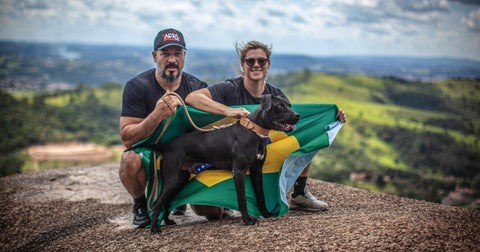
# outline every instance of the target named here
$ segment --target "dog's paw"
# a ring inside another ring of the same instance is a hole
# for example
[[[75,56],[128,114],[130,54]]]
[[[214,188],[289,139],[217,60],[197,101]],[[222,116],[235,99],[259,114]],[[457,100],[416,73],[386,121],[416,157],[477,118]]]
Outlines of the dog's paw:
[[[165,225],[176,225],[176,222],[173,220],[166,218],[168,219],[164,219],[165,223]]]
[[[150,234],[153,235],[162,233],[161,232],[160,227],[157,226],[157,227],[152,226],[150,230]]]
[[[272,216],[273,216],[273,214],[267,211],[263,211],[262,214],[262,215],[264,218],[268,218]]]
[[[247,216],[249,217],[243,218],[243,219],[246,225],[254,225],[258,223],[259,222],[257,218],[251,216]]]

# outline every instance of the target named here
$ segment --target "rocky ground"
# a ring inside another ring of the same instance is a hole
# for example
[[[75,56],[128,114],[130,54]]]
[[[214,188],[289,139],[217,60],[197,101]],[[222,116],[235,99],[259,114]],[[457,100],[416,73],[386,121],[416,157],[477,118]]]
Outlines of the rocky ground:
[[[176,218],[178,225],[163,227],[160,235],[150,235],[149,229],[137,229],[131,225],[133,203],[118,179],[118,164],[62,168],[21,174],[0,178],[0,251],[143,251],[192,251],[288,251],[297,250],[320,251],[383,251],[387,250],[402,251],[480,251],[480,211],[447,206],[361,190],[341,185],[312,180],[308,180],[311,192],[330,204],[331,208],[327,211],[314,213],[294,210],[279,218],[263,219],[256,226],[245,226],[238,215],[215,221],[207,221],[188,210],[186,216]]]

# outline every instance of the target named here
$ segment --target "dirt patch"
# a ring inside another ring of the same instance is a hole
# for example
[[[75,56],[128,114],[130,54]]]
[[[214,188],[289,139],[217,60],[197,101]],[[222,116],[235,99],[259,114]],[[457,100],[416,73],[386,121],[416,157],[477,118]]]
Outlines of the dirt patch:
[[[37,146],[33,146],[29,147],[26,151],[32,160],[37,161],[50,161],[54,160],[67,161],[82,161],[101,162],[109,159],[113,157],[113,152],[105,146],[97,145],[92,143],[72,142],[62,142],[60,143],[50,143],[46,145]]]
[[[186,216],[176,218],[178,225],[162,227],[161,235],[150,235],[148,229],[136,229],[132,224],[132,200],[121,184],[118,177],[118,164],[107,165],[63,168],[21,174],[0,178],[0,247],[6,251],[50,251],[54,250],[85,251],[111,250],[132,251],[173,251],[183,250],[216,251],[220,250],[235,251],[289,251],[293,250],[326,251],[346,250],[351,251],[391,250],[480,251],[478,244],[480,237],[480,211],[447,206],[361,190],[341,185],[309,179],[310,191],[331,205],[329,211],[313,213],[300,211],[291,211],[279,218],[263,219],[256,226],[245,226],[238,216],[210,222],[195,215],[188,209]]]

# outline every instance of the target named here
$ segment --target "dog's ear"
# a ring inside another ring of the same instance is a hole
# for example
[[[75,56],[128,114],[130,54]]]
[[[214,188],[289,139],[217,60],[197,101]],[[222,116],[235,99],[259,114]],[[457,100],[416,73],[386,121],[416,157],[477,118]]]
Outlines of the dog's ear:
[[[267,94],[260,96],[259,99],[262,107],[267,111],[271,109],[272,105],[272,94]]]

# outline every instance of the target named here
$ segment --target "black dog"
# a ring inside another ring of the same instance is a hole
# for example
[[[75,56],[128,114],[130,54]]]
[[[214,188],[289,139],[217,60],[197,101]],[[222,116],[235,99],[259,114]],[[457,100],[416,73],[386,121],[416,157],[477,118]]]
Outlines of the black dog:
[[[271,216],[266,207],[263,189],[262,170],[266,155],[266,144],[269,130],[275,130],[290,132],[296,128],[292,125],[299,121],[300,115],[291,109],[290,103],[284,98],[280,96],[265,95],[260,97],[261,104],[246,118],[242,118],[238,123],[228,127],[208,132],[197,131],[186,134],[176,139],[167,145],[164,150],[160,168],[162,185],[159,197],[155,200],[152,211],[151,234],[160,233],[157,219],[161,208],[168,209],[169,201],[187,184],[191,172],[182,168],[186,159],[190,162],[209,163],[218,168],[232,171],[237,195],[239,211],[246,225],[253,225],[257,223],[258,219],[248,214],[246,201],[245,188],[246,171],[250,169],[252,182],[257,200],[257,204],[262,215],[267,218]],[[168,223],[172,221],[168,219],[168,211],[165,211],[164,220]]]

